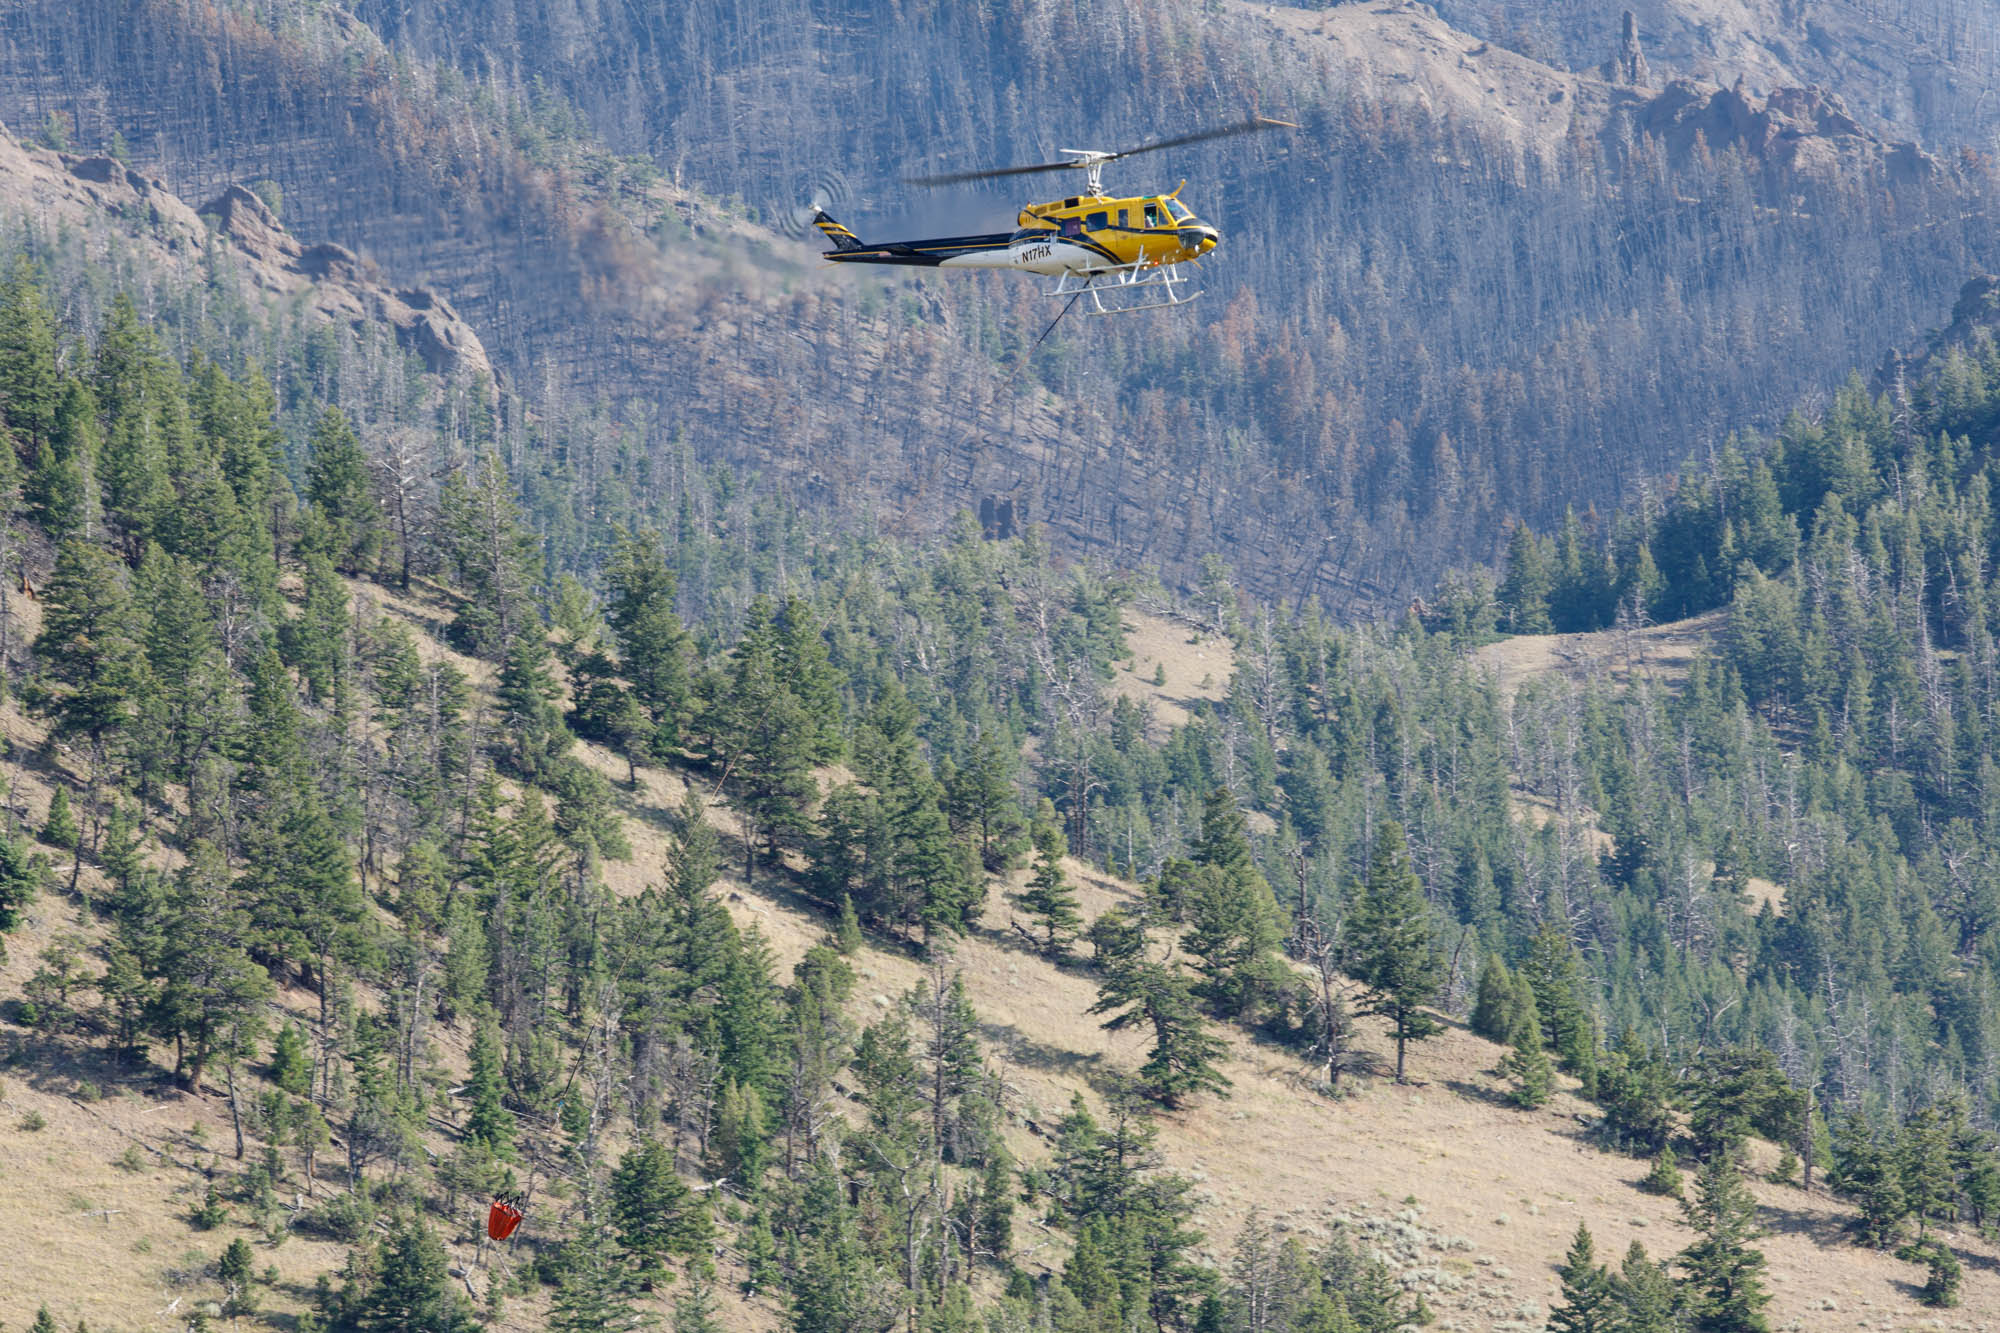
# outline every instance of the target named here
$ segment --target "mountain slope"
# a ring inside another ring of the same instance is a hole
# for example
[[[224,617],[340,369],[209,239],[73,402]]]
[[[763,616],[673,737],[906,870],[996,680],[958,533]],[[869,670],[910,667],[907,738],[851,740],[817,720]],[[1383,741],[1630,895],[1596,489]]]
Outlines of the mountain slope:
[[[1675,1203],[1638,1190],[1646,1163],[1600,1150],[1583,1130],[1591,1105],[1565,1093],[1537,1112],[1508,1107],[1495,1067],[1504,1049],[1455,1027],[1415,1051],[1411,1087],[1387,1081],[1392,1048],[1373,1022],[1362,1026],[1372,1072],[1350,1077],[1350,1095],[1329,1099],[1298,1058],[1234,1034],[1223,1068],[1234,1085],[1228,1099],[1208,1098],[1158,1120],[1165,1164],[1198,1182],[1196,1224],[1209,1234],[1204,1256],[1222,1265],[1250,1217],[1310,1242],[1343,1221],[1388,1260],[1407,1291],[1421,1292],[1446,1329],[1537,1328],[1557,1294],[1552,1265],[1580,1221],[1593,1229],[1602,1254],[1618,1256],[1632,1240],[1663,1258],[1690,1240]],[[207,1173],[233,1168],[228,1100],[218,1084],[193,1097],[174,1092],[157,1070],[133,1071],[15,1022],[0,1015],[11,1070],[0,1092],[0,1227],[17,1237],[16,1281],[0,1292],[0,1321],[27,1323],[42,1300],[65,1322],[175,1328],[174,1314],[221,1297],[208,1266],[232,1236],[258,1237],[245,1204],[217,1231],[189,1231],[185,1214],[200,1204]],[[1146,1042],[1135,1034],[1108,1034],[1085,1011],[1098,996],[1094,978],[1020,946],[1006,891],[993,893],[981,927],[950,952],[943,970],[965,977],[989,1066],[1002,1081],[1008,1136],[1023,1163],[1050,1152],[1049,1132],[1076,1093],[1096,1101],[1111,1078],[1138,1065]],[[1772,1274],[1774,1328],[1856,1328],[1909,1310],[1910,1266],[1841,1238],[1852,1211],[1821,1193],[1757,1184]],[[730,874],[715,889],[741,925],[760,930],[785,973],[827,932],[827,921],[783,888],[749,887]],[[623,812],[635,859],[606,865],[608,883],[627,897],[659,879],[659,829],[686,789],[679,774],[647,768]],[[281,1272],[264,1303],[273,1315],[303,1309],[315,1276],[338,1265],[343,1246],[298,1235],[256,1254]],[[41,949],[67,931],[91,940],[101,928],[73,904],[51,896],[38,904],[0,972],[0,994],[20,995]],[[856,1018],[870,1022],[931,972],[926,964],[879,940],[857,954]],[[455,1266],[481,1298],[506,1268],[476,1244],[484,1202],[469,1199],[441,1223]],[[1950,1240],[1972,1262],[1961,1319],[2000,1318],[2000,1247],[1960,1230]],[[574,1198],[557,1189],[532,1208],[518,1248],[557,1242],[578,1225]],[[19,812],[32,827],[46,814],[50,774],[9,759],[5,770]],[[1061,1233],[1024,1218],[1020,1260],[1031,1273],[1059,1272],[1067,1243]],[[1089,916],[1138,897],[1135,887],[1071,861]],[[351,583],[356,602],[422,627],[440,605]],[[719,1313],[728,1329],[766,1329],[779,1322],[772,1302],[729,1295]],[[429,1148],[441,1157],[464,1122],[462,1104],[445,1100],[430,1114]],[[41,729],[7,704],[0,717],[18,754],[35,751]],[[542,1328],[540,1298],[507,1301],[498,1329]],[[467,1029],[447,1024],[436,1035],[446,1065],[461,1069]],[[315,1001],[300,990],[283,995],[281,1013],[308,1023]],[[430,641],[424,651],[480,675],[480,665]],[[622,777],[623,761],[593,747],[590,762]],[[738,1254],[725,1259],[726,1287],[743,1277]],[[1191,652],[1171,662],[1176,677],[1190,670]],[[98,1276],[79,1289],[72,1276],[85,1268]],[[94,866],[85,887],[104,892]]]
[[[1702,85],[1647,124],[1648,96],[1479,47],[1419,6],[1346,5],[1324,15],[1238,4],[1212,11],[1125,0],[1068,6],[912,7],[889,43],[865,12],[832,2],[747,12],[718,0],[666,16],[622,5],[201,8],[154,0],[113,13],[39,0],[1,18],[0,109],[18,127],[63,114],[81,143],[123,138],[175,187],[201,198],[231,181],[277,180],[299,231],[336,240],[448,295],[478,330],[515,390],[552,415],[607,405],[661,471],[675,466],[675,436],[846,523],[885,512],[909,530],[936,531],[958,510],[1004,495],[1068,546],[1193,583],[1202,556],[1223,553],[1257,592],[1354,608],[1399,603],[1454,562],[1491,559],[1510,516],[1552,522],[1566,505],[1609,504],[1730,428],[1757,423],[1938,319],[1967,270],[1994,264],[1988,175],[1976,160],[1903,163],[1891,145],[1760,98],[1723,105]],[[776,216],[828,181],[863,234],[1006,218],[1011,195],[917,203],[896,179],[917,169],[1046,156],[1079,133],[1123,144],[1226,119],[1254,106],[1301,121],[1304,131],[1142,161],[1195,182],[1188,197],[1229,231],[1198,318],[1067,324],[1029,355],[1052,310],[1011,280],[879,282],[816,273],[807,248],[753,234],[721,198]],[[1694,152],[1695,131],[1741,121],[1762,128]]]

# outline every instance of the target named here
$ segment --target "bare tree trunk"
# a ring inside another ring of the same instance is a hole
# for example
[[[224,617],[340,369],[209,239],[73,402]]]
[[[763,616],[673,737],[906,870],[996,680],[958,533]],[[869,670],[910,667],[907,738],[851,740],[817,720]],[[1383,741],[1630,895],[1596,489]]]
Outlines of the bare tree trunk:
[[[225,1065],[229,1106],[235,1143],[234,1158],[240,1162],[245,1157],[245,1142],[241,1119],[237,1085],[235,1060],[231,1059]]]

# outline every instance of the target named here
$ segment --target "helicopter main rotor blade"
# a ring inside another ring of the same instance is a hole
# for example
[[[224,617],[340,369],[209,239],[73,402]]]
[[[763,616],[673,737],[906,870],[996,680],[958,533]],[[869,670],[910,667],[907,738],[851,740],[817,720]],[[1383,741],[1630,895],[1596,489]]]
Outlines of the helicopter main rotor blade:
[[[1112,153],[1082,155],[1076,160],[992,169],[977,170],[906,179],[905,184],[922,187],[932,187],[1063,169],[1085,169],[1135,155],[1274,128],[1299,128],[1296,124],[1259,116],[1237,124],[1175,137]]]
[[[1233,125],[1176,137],[1117,152],[1106,160],[1114,160],[1150,152],[1206,141],[1276,128],[1299,128],[1296,124],[1263,117],[1255,117],[1250,120]]]
[[[1053,163],[971,171],[905,179],[904,184],[922,187],[931,187],[962,183],[991,178],[1030,174],[1073,167],[1075,162],[1066,161]]]

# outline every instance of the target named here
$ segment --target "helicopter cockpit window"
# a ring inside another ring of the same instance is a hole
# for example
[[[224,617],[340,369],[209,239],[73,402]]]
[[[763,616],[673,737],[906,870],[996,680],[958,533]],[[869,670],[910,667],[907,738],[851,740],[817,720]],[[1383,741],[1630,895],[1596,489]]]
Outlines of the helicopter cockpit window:
[[[1160,205],[1156,202],[1149,202],[1145,207],[1145,224],[1149,229],[1166,225],[1166,220]]]
[[[1193,216],[1192,212],[1177,200],[1169,199],[1165,201],[1166,206],[1171,212],[1175,221],[1181,223],[1191,222]]]

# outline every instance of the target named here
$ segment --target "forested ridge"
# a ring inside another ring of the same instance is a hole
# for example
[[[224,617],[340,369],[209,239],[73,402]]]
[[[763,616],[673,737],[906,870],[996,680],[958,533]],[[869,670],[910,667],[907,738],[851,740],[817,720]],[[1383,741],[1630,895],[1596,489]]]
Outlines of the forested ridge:
[[[1208,10],[1109,1],[1069,6],[909,7],[889,43],[871,14],[838,5],[692,6],[667,15],[628,6],[356,6],[352,20],[315,6],[238,4],[217,15],[160,2],[119,10],[35,3],[8,16],[0,101],[18,129],[50,122],[79,149],[121,143],[183,191],[202,195],[231,180],[274,179],[301,231],[351,244],[448,293],[545,416],[611,412],[656,472],[675,468],[682,445],[840,522],[887,509],[906,533],[937,535],[956,509],[1011,495],[1065,552],[1154,568],[1182,588],[1217,553],[1260,595],[1350,611],[1399,605],[1453,564],[1494,558],[1509,520],[1552,525],[1566,504],[1613,506],[1697,441],[1757,423],[1937,321],[1965,273],[1992,265],[1990,164],[1952,139],[1902,148],[1749,101],[1669,126],[1680,98],[1505,60],[1415,9],[1372,12],[1359,49],[1237,5]],[[686,221],[712,232],[731,214],[776,220],[828,181],[864,236],[978,210],[1004,221],[1019,200],[913,201],[899,177],[935,167],[1046,158],[1081,132],[1125,143],[1236,118],[1253,108],[1300,122],[1299,133],[1142,161],[1191,180],[1189,199],[1228,231],[1201,320],[1076,323],[1028,353],[1049,312],[1020,283],[936,281],[850,288],[786,273],[806,255],[785,246],[731,269],[687,241]],[[1413,99],[1367,67],[1368,43],[1403,33],[1440,45],[1431,78],[1463,82],[1472,103]],[[1513,96],[1532,77],[1574,109],[1568,132],[1525,144],[1482,115],[1482,88]],[[1049,117],[1081,99],[1092,111],[1082,126]],[[663,277],[702,273],[698,294]]]

